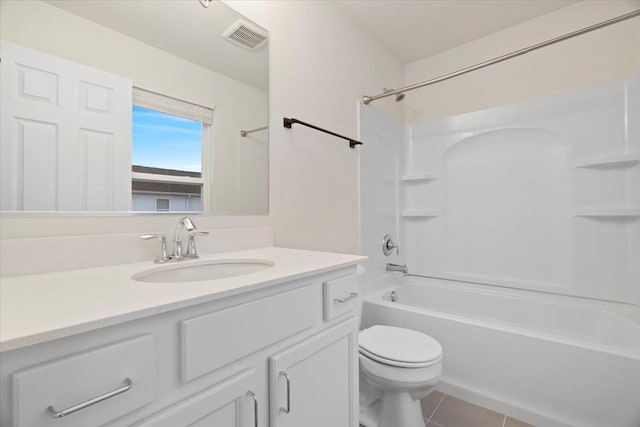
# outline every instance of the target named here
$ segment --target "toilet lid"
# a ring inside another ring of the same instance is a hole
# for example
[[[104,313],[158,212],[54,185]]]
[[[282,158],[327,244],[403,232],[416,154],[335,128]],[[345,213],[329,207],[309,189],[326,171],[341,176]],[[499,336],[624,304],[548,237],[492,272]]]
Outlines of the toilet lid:
[[[360,332],[359,337],[360,352],[366,356],[384,363],[395,366],[416,367],[427,366],[440,359],[442,355],[442,348],[438,341],[427,335],[414,330],[381,325],[377,325]]]

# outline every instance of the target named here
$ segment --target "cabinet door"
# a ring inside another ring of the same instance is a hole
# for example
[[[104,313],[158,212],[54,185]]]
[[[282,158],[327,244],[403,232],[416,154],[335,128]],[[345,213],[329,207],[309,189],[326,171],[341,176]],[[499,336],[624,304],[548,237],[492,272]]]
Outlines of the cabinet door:
[[[354,427],[358,426],[357,401],[358,396],[357,377],[358,372],[357,341],[358,322],[356,318],[350,318],[270,358],[270,414],[272,427]]]
[[[232,427],[253,427],[258,425],[256,418],[258,414],[258,399],[255,393],[255,370],[251,369],[236,375],[177,404],[137,424],[136,427],[202,427],[209,426]]]

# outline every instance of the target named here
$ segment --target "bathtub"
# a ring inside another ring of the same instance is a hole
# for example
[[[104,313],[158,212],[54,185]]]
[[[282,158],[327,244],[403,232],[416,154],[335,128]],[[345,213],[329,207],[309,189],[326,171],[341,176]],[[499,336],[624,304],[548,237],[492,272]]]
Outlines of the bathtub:
[[[483,285],[405,275],[389,281],[384,289],[365,298],[362,317],[363,328],[380,323],[419,330],[437,339],[444,348],[443,373],[438,390],[518,418],[538,426],[613,427],[640,427],[640,309],[634,306]],[[395,303],[391,297],[392,290],[397,296]]]

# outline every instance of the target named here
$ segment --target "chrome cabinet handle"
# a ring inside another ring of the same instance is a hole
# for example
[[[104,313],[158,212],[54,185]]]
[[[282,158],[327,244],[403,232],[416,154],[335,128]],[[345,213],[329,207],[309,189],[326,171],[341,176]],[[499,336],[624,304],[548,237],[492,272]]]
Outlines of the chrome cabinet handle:
[[[290,379],[286,372],[282,371],[279,374],[285,377],[287,385],[287,408],[281,407],[280,406],[280,410],[287,414],[291,413],[290,412]]]
[[[124,386],[112,391],[96,397],[79,404],[60,411],[56,410],[53,406],[49,406],[47,409],[51,416],[55,418],[60,418],[66,416],[113,397],[121,394],[130,390],[133,386],[133,382],[127,377],[124,381]]]
[[[334,302],[343,303],[347,302],[357,297],[359,293],[351,292],[349,296],[350,297],[340,298],[336,298],[335,297]]]
[[[255,393],[251,391],[248,391],[247,394],[253,399],[254,405],[254,427],[258,427],[258,401],[257,397]]]

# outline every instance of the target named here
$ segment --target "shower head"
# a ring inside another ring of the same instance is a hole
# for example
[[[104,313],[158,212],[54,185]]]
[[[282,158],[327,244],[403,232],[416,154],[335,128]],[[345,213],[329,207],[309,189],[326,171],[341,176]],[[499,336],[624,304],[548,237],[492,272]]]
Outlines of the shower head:
[[[399,102],[403,100],[405,97],[405,93],[397,93],[395,97],[395,102]],[[383,92],[386,93],[394,91],[394,89],[390,89],[385,88],[384,87]]]

